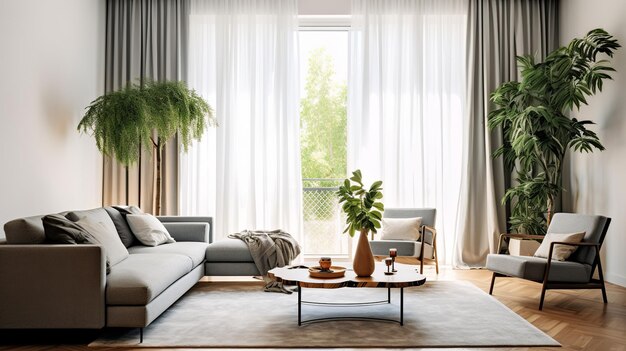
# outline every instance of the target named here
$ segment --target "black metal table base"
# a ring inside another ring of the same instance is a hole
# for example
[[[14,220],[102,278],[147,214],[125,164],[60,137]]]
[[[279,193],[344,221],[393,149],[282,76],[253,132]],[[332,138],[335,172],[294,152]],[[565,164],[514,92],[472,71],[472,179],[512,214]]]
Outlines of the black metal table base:
[[[343,302],[335,303],[329,302],[302,301],[302,287],[298,283],[298,325],[301,326],[307,324],[322,322],[348,320],[354,320],[377,321],[390,322],[399,323],[402,327],[403,323],[403,314],[404,310],[403,305],[404,301],[403,294],[403,288],[400,288],[400,320],[386,318],[366,317],[352,317],[348,316],[338,317],[332,317],[302,320],[302,304],[322,306],[333,307],[331,306],[346,307],[370,306],[382,304],[391,304],[391,288],[387,288],[388,292],[387,300],[364,302],[353,302],[355,303]]]

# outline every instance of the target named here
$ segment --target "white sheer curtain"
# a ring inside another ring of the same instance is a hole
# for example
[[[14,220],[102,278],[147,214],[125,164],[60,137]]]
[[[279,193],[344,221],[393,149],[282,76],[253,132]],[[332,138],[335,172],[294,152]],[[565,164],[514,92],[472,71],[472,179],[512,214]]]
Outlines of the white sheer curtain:
[[[463,160],[464,128],[469,128],[465,116],[466,25],[468,4],[466,0],[352,0],[352,27],[350,31],[350,59],[348,92],[348,160],[350,171],[359,168],[369,180],[382,179],[383,183],[385,207],[437,207],[438,250],[440,262],[452,263],[459,211]]]
[[[209,130],[200,142],[193,146],[188,154],[182,153],[180,163],[180,213],[186,215],[214,215],[216,240],[245,229],[283,229],[299,239],[302,225],[301,206],[302,188],[300,167],[297,0],[192,0],[190,6],[188,84],[205,97],[214,108],[220,126]]]

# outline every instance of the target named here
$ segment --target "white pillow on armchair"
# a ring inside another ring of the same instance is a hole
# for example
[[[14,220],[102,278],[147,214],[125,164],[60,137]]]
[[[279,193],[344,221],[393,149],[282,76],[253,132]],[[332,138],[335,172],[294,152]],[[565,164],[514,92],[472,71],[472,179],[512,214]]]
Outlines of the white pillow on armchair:
[[[420,229],[422,225],[422,217],[416,217],[412,218],[382,218],[382,231],[381,240],[404,240],[417,241],[420,237]]]
[[[550,233],[546,234],[540,246],[536,251],[534,255],[535,257],[548,258],[550,246],[552,242],[560,242],[577,243],[581,242],[585,235],[585,232],[580,232],[578,233]],[[578,249],[578,246],[555,244],[552,254],[552,259],[560,261],[564,261],[565,260]]]

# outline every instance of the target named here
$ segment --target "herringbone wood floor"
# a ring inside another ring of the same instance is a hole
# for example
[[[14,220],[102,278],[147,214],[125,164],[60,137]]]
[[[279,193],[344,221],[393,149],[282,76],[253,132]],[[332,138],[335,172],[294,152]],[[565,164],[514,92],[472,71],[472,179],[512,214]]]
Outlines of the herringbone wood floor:
[[[563,348],[488,348],[487,350],[621,350],[626,351],[626,288],[611,284],[607,285],[609,304],[603,305],[600,290],[556,290],[548,291],[543,311],[537,311],[540,288],[540,284],[509,278],[497,279],[493,295],[511,309],[562,344]],[[4,331],[0,336],[0,350],[93,350],[86,346],[98,333],[83,333],[72,331],[60,333],[54,332],[33,333],[26,331],[10,332]],[[434,266],[425,266],[425,273],[429,280],[469,280],[487,293],[492,272],[482,270],[453,270],[442,267],[439,275],[435,274]],[[198,284],[213,284],[212,279],[206,278]],[[259,284],[248,281],[241,284]],[[98,348],[98,350],[110,350],[107,348]],[[414,263],[409,260],[403,263]]]

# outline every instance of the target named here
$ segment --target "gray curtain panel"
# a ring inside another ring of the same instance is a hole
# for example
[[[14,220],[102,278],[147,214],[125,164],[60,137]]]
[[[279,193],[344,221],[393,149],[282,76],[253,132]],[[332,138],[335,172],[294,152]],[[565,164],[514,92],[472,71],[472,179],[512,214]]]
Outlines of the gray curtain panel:
[[[493,160],[491,155],[502,143],[502,130],[489,131],[487,127],[487,115],[494,107],[489,99],[492,92],[502,83],[519,78],[516,56],[533,53],[538,60],[545,58],[547,54],[558,47],[558,0],[469,0],[467,78],[468,109],[472,127],[470,132],[471,148],[467,153],[470,169],[467,175],[469,185],[462,196],[466,197],[464,213],[466,217],[463,228],[459,228],[454,265],[461,267],[484,267],[487,253],[494,252],[499,233],[506,231],[509,209],[500,204],[506,188],[511,185],[511,170],[505,169],[501,158]]]
[[[163,80],[183,80],[186,76],[186,61],[183,56],[186,51],[188,11],[185,0],[107,0],[106,27],[105,92],[117,90],[129,83],[141,83],[142,79]],[[154,155],[142,151],[141,158],[137,165],[127,168],[112,159],[105,157],[103,168],[103,205],[122,204],[137,205],[147,212],[153,213],[155,206],[152,200],[155,184],[152,167]],[[178,141],[174,138],[166,146],[163,152],[162,214],[178,215]]]

